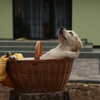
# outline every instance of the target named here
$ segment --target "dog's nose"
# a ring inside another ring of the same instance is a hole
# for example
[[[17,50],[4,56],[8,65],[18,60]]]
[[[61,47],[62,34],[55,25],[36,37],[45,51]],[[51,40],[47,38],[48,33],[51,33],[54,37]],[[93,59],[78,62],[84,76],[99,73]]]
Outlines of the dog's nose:
[[[59,30],[59,32],[63,31],[64,27],[61,27]]]
[[[60,27],[62,28],[59,28],[58,32],[60,33],[58,34],[62,34],[64,29],[64,27]]]
[[[64,28],[65,27],[61,27],[60,30],[63,30]]]

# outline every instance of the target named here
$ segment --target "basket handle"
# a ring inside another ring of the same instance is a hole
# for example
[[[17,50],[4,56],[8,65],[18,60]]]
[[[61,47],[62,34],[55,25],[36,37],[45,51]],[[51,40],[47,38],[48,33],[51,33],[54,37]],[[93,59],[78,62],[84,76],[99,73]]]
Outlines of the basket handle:
[[[39,59],[43,54],[42,43],[41,41],[37,41],[35,48],[35,59]]]

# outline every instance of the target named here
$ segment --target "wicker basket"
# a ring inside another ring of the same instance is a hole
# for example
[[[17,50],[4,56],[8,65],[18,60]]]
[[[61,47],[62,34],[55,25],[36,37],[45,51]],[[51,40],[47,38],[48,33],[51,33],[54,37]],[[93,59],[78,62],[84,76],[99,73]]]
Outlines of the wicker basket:
[[[38,52],[41,52],[42,50],[40,43],[41,45],[41,42],[38,42],[36,45],[36,47],[35,52],[36,50],[35,56],[36,60],[14,60],[16,61],[9,60],[7,64],[7,71],[13,86],[15,90],[15,91],[20,92],[49,92],[60,91],[65,89],[72,69],[73,61],[73,60],[67,58],[61,59],[56,59],[42,60],[38,60],[40,54],[41,55],[43,54]],[[38,48],[41,50],[37,50]],[[38,54],[38,56],[36,56],[37,54]]]

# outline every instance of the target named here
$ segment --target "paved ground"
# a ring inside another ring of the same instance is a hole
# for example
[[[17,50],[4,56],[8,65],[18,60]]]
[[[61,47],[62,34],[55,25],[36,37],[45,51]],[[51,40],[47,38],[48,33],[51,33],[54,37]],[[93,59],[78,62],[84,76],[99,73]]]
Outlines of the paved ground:
[[[100,60],[98,59],[76,59],[74,62],[72,71],[70,77],[69,81],[88,81],[95,82],[93,81],[97,82],[100,82]]]
[[[69,81],[79,81],[80,83],[80,81],[84,82],[88,81],[95,82],[100,82],[100,60],[98,59],[78,59],[74,61],[73,68],[70,76]],[[10,89],[11,90],[13,89],[0,85],[0,100],[9,100],[10,93]]]

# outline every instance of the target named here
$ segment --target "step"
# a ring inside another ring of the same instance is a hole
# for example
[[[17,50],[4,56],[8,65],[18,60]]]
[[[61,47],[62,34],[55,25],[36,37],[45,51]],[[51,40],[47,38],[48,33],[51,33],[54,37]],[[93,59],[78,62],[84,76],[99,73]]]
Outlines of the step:
[[[80,52],[79,58],[100,58],[100,49],[93,49],[92,52]],[[12,54],[17,53],[22,53],[24,57],[34,57],[35,51],[11,51]],[[0,51],[0,58],[3,54],[4,56],[7,51]],[[43,51],[43,53],[46,53],[48,51]]]
[[[82,40],[83,47],[85,44],[86,46],[86,41]]]
[[[2,40],[2,42],[0,39],[0,46],[35,46],[37,41],[16,41],[12,40],[6,41]],[[55,40],[50,41],[40,40],[42,41],[42,45],[45,46],[57,46],[59,42],[58,40],[53,41]],[[85,41],[82,41],[83,45],[85,45]]]
[[[0,51],[35,51],[35,46],[0,46]]]
[[[0,46],[35,46],[37,41],[15,41],[11,40],[13,41],[0,41]],[[58,45],[58,41],[57,40],[55,41],[42,41],[42,45],[45,46],[49,46],[47,45],[52,46],[57,46]]]
[[[92,52],[80,52],[79,58],[100,58],[100,49],[93,49]]]
[[[84,46],[85,45],[87,44],[87,39],[81,39],[81,40]]]
[[[3,46],[0,46],[0,51],[6,51],[4,50],[9,51],[35,51],[35,46],[5,46],[7,47]],[[53,48],[55,48],[55,46],[41,46],[43,47],[43,51],[48,51]]]
[[[0,51],[6,51],[4,50],[9,51],[35,51],[35,46],[0,46]],[[86,52],[91,52],[92,50],[92,45],[85,45],[83,49],[82,49],[79,51]],[[57,47],[55,46],[43,46],[43,51],[49,51],[51,49]]]
[[[92,52],[93,45],[89,44],[85,45],[83,49],[80,49],[80,52]]]
[[[0,51],[6,51],[4,50],[9,51],[35,51],[35,46],[0,46]],[[53,48],[55,48],[55,46],[41,46],[43,47],[43,51],[48,51]]]
[[[35,46],[37,41],[32,41],[34,40],[30,41],[21,41],[7,40],[9,41],[0,40],[0,56],[1,56],[5,54],[5,52],[9,51],[13,53],[13,54],[16,53],[22,53],[24,57],[33,57],[35,52]],[[58,44],[59,43],[58,40],[50,40],[52,41],[48,40],[42,40],[42,44],[44,53],[48,51],[53,48],[55,48]],[[90,51],[91,53],[92,49],[92,45],[88,44],[89,45],[86,45],[87,41],[86,39],[84,40],[82,40],[82,42],[84,45],[84,49],[83,49],[79,51],[84,52],[88,51],[89,52]]]
[[[24,56],[22,57],[34,57],[35,53],[35,51],[9,51],[13,54],[12,55],[15,53],[20,53]],[[6,55],[4,54],[8,51],[0,51],[0,57],[4,55]],[[48,51],[43,51],[43,53],[46,53]]]
[[[35,53],[35,51],[9,51],[13,54],[12,55],[15,53],[20,53],[24,56],[22,57],[34,57]],[[6,55],[4,54],[8,51],[0,51],[0,57],[4,55]]]

